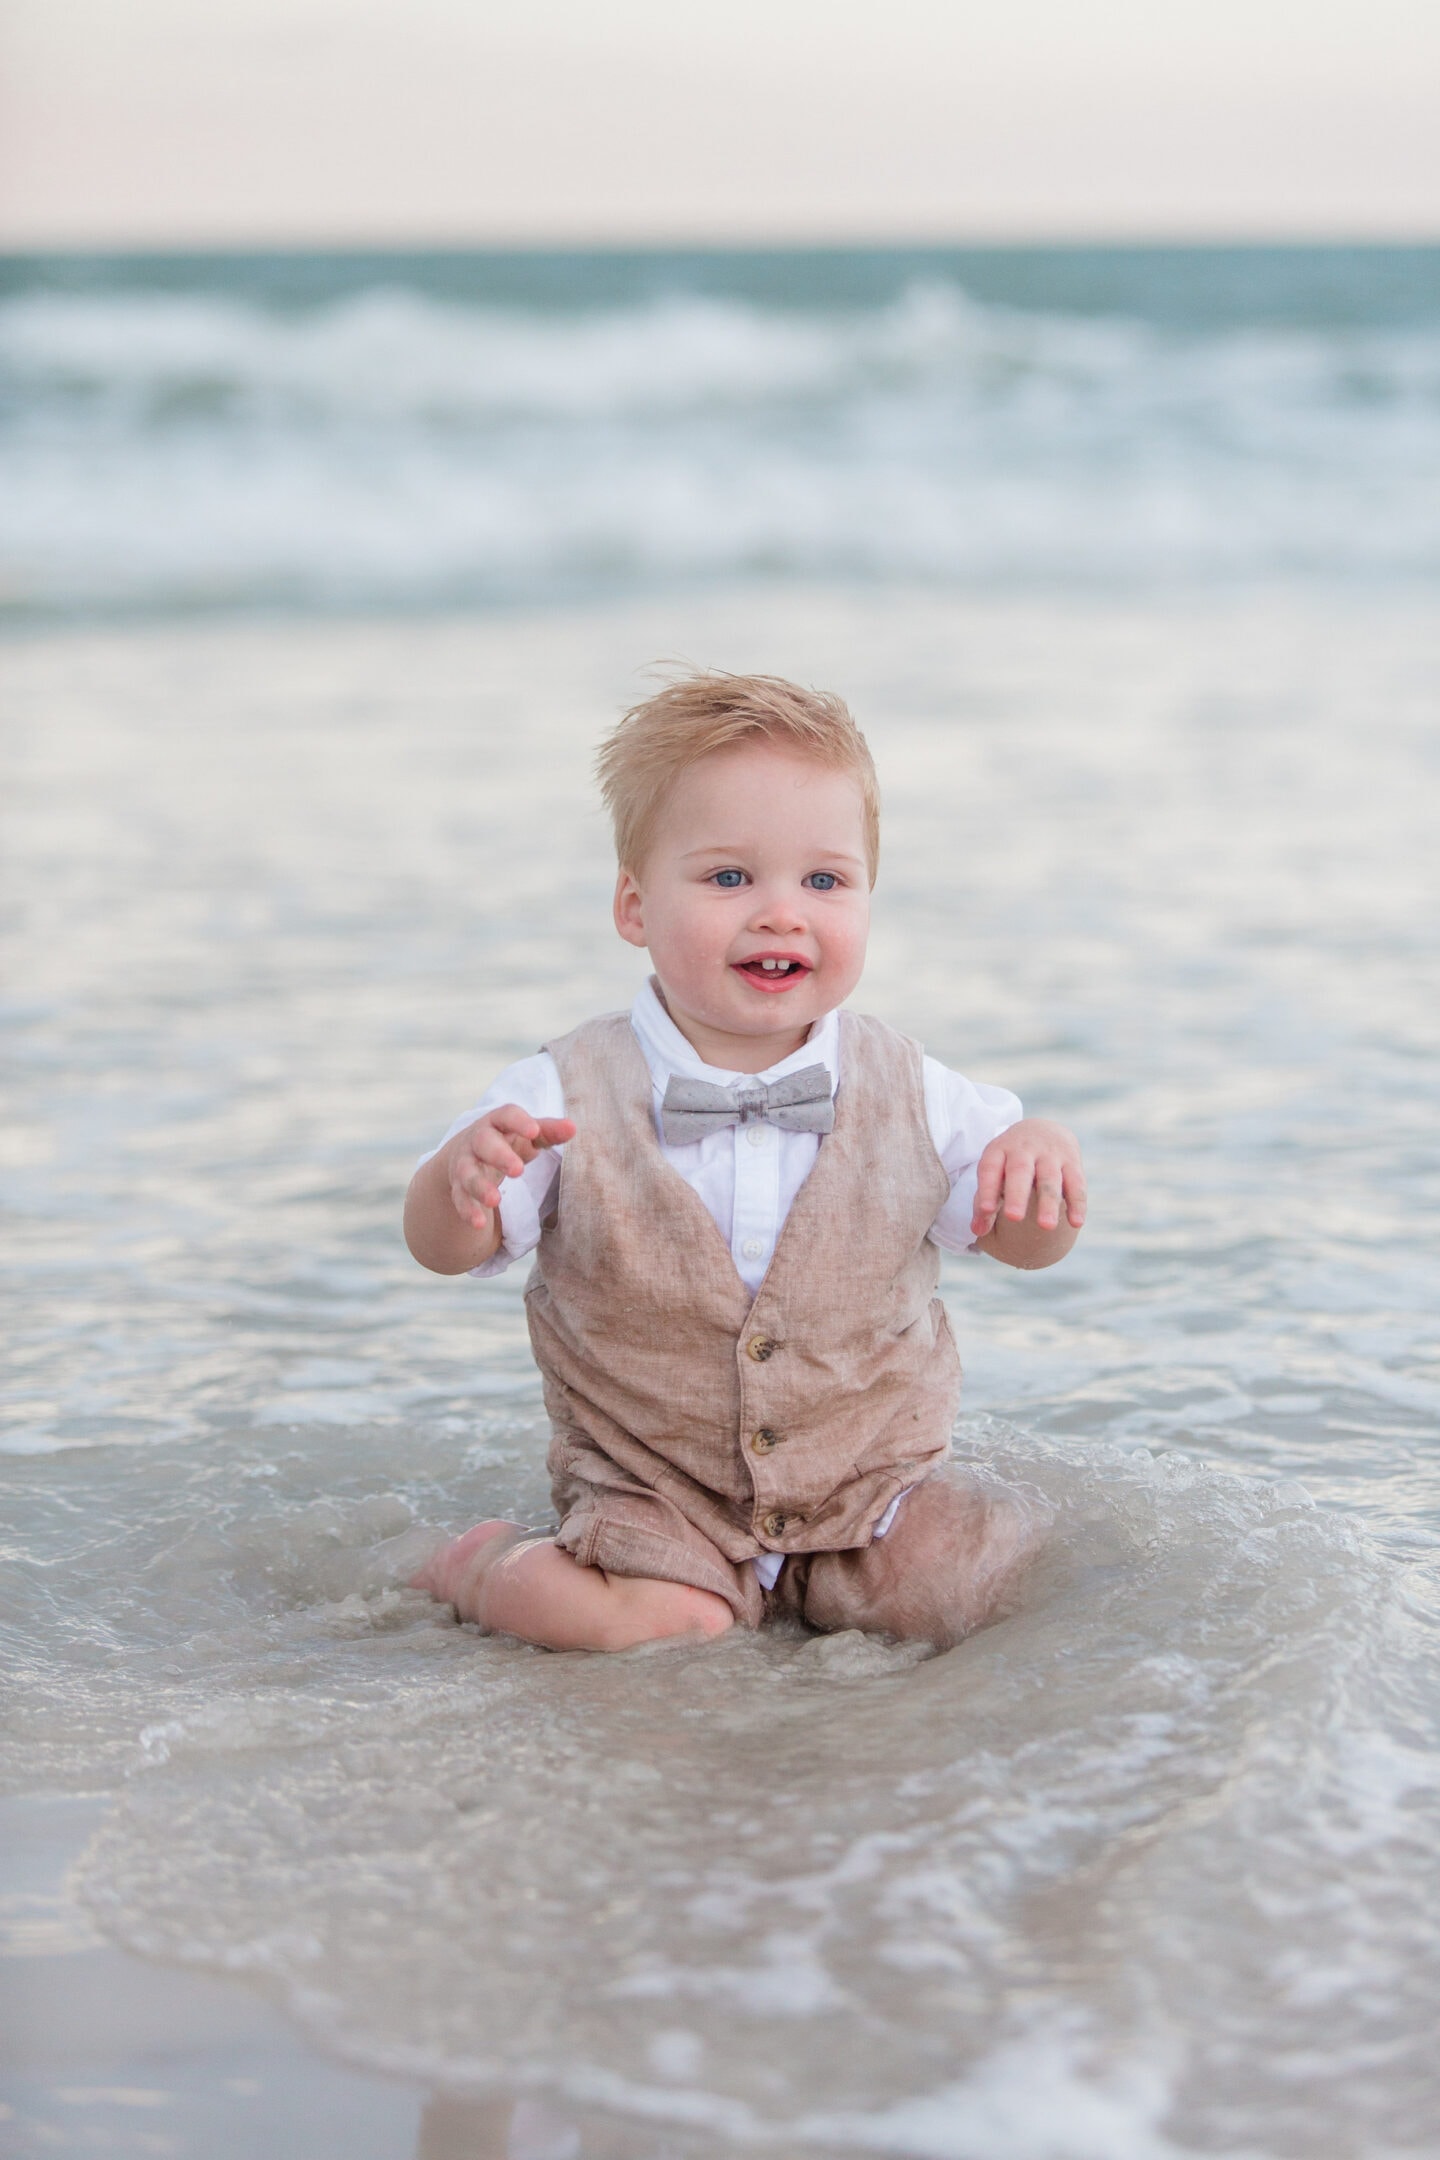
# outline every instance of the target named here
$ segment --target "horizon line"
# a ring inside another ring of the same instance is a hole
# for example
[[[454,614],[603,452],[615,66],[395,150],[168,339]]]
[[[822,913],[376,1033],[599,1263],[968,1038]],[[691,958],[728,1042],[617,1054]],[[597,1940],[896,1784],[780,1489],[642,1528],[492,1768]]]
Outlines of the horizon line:
[[[55,258],[146,258],[341,255],[788,254],[1097,251],[1321,251],[1366,248],[1414,251],[1440,248],[1440,225],[1430,229],[1335,229],[1328,231],[1139,230],[1105,229],[1089,233],[1039,230],[1025,233],[884,234],[766,236],[680,235],[387,235],[189,236],[116,238],[14,239],[0,232],[0,262]]]

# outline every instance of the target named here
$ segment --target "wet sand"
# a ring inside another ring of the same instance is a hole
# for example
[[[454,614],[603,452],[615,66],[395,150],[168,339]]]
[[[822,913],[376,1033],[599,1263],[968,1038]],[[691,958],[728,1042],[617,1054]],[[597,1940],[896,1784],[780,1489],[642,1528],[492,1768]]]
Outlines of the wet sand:
[[[104,1942],[67,1886],[67,1876],[110,1804],[103,1798],[63,1795],[0,1800],[0,2066],[7,2112],[0,2126],[0,2149],[20,2160],[57,2152],[162,2153],[192,2160],[249,2160],[262,2153],[302,2152],[310,2160],[395,2160],[414,2151],[424,2099],[400,2084],[330,2062],[306,2046],[283,2014],[251,1989],[198,1972],[153,1964]]]
[[[112,1804],[103,1797],[60,1795],[0,1799],[0,2151],[9,2160],[41,2160],[54,2153],[153,2154],[172,2160],[256,2160],[259,2155],[295,2153],[307,2160],[564,2160],[683,2160],[700,2149],[680,2131],[654,2132],[594,2110],[501,2093],[485,2098],[438,2092],[401,2078],[374,2076],[312,2048],[284,2013],[250,1986],[132,1956],[101,1937],[72,1891],[73,1868]]]

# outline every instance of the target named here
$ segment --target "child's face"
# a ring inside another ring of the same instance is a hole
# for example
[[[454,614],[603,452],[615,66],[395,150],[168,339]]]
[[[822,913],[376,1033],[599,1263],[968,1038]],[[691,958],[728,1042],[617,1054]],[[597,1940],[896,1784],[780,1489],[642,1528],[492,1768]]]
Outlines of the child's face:
[[[802,1045],[813,1023],[848,997],[863,969],[869,921],[869,891],[860,785],[854,776],[763,741],[716,753],[685,769],[664,804],[640,873],[621,870],[614,915],[622,938],[649,951],[672,1018],[705,1062],[736,1071],[759,1072]]]

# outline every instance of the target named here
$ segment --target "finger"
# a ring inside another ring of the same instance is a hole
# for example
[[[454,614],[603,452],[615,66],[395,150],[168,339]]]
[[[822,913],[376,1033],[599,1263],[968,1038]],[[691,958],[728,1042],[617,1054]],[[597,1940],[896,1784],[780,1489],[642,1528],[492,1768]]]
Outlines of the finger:
[[[512,1147],[497,1133],[479,1134],[472,1144],[471,1157],[480,1166],[483,1173],[492,1177],[520,1177],[525,1167],[525,1159],[516,1147]]]
[[[988,1234],[993,1227],[996,1219],[997,1210],[994,1205],[987,1207],[982,1206],[978,1197],[972,1209],[971,1236],[977,1238]]]
[[[1004,1213],[1007,1220],[1018,1223],[1024,1220],[1028,1212],[1034,1183],[1035,1165],[1032,1157],[1018,1151],[1007,1159],[1004,1184]]]
[[[1052,1231],[1058,1227],[1063,1191],[1063,1182],[1058,1164],[1043,1160],[1036,1165],[1035,1186],[1037,1201],[1037,1226],[1044,1231]]]
[[[518,1105],[508,1104],[489,1112],[481,1124],[489,1126],[497,1131],[529,1140],[534,1140],[540,1129],[540,1122]]]
[[[454,1187],[465,1194],[468,1200],[490,1207],[500,1205],[500,1180],[495,1171],[472,1158],[459,1168],[453,1181]]]
[[[1063,1200],[1063,1164],[1061,1156],[1056,1152],[1042,1151],[1036,1155],[1034,1165],[1034,1197],[1032,1203],[1038,1228],[1048,1231],[1057,1229]]]
[[[498,1208],[502,1202],[498,1181],[492,1176],[482,1173],[456,1179],[452,1189],[462,1198],[457,1199],[457,1205],[473,1207],[477,1205],[490,1210]]]
[[[577,1129],[573,1122],[564,1118],[547,1118],[539,1120],[539,1132],[535,1142],[536,1148],[547,1148],[567,1142],[574,1137]]]
[[[452,1202],[460,1219],[480,1234],[488,1231],[499,1204],[499,1196],[492,1186],[487,1192],[474,1193],[464,1189],[457,1184],[452,1186]]]
[[[455,1166],[452,1178],[452,1190],[464,1194],[468,1203],[494,1208],[500,1205],[500,1186],[504,1173],[475,1155],[463,1155]]]
[[[993,1224],[998,1207],[1003,1183],[1005,1160],[1004,1151],[993,1142],[983,1152],[978,1166],[976,1191],[972,1220],[972,1231],[983,1235]]]
[[[1088,1210],[1088,1190],[1083,1170],[1076,1164],[1067,1168],[1064,1183],[1067,1206],[1067,1219],[1071,1227],[1078,1229],[1084,1225]]]
[[[993,1155],[988,1152],[982,1157],[977,1178],[977,1189],[972,1213],[971,1232],[975,1238],[986,1236],[995,1227],[1003,1192],[1004,1162],[1003,1151],[997,1149]]]

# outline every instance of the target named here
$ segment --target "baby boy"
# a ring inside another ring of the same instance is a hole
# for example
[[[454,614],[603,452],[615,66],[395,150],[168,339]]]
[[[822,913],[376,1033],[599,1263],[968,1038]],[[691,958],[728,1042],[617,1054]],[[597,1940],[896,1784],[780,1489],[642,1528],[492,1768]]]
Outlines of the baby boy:
[[[471,1622],[553,1648],[615,1649],[683,1633],[717,1634],[782,1611],[824,1630],[858,1627],[948,1645],[998,1612],[1038,1533],[1024,1504],[943,1470],[961,1387],[958,1358],[937,1286],[941,1250],[976,1250],[1023,1269],[1050,1265],[1071,1249],[1085,1216],[1078,1143],[1061,1125],[1022,1117],[1015,1097],[952,1073],[882,1022],[841,1009],[863,970],[878,846],[878,791],[866,742],[842,702],[777,679],[708,674],[677,682],[629,713],[603,745],[598,766],[620,858],[613,914],[621,938],[648,950],[655,973],[628,1013],[593,1018],[507,1070],[416,1172],[406,1200],[405,1233],[414,1257],[436,1272],[491,1275],[535,1251],[525,1304],[553,1431],[548,1463],[560,1528],[542,1536],[512,1522],[484,1521],[436,1553],[417,1581]]]

